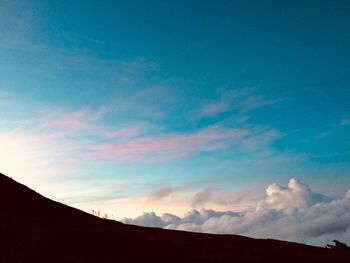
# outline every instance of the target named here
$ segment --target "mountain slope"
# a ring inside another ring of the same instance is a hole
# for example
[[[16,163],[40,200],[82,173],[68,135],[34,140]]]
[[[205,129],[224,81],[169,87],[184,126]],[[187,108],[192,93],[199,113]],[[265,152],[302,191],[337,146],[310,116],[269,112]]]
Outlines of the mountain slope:
[[[100,219],[81,211],[53,201],[42,196],[0,173],[0,262],[137,262],[141,261],[149,262],[282,262],[308,261],[313,262],[348,262],[350,254],[301,244],[273,240],[264,240],[232,235],[220,235],[204,234],[167,230],[126,225],[110,220]]]

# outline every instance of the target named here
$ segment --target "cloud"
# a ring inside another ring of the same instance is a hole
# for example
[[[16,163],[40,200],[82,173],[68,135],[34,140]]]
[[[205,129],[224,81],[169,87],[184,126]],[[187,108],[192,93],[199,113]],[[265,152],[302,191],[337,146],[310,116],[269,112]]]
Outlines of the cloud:
[[[145,226],[154,226],[169,229],[222,234],[237,234],[260,238],[270,238],[286,240],[322,246],[333,239],[338,239],[350,243],[350,189],[344,197],[332,198],[311,191],[309,187],[296,179],[292,178],[289,182],[287,187],[283,187],[275,183],[271,184],[266,190],[266,197],[258,202],[255,210],[253,211],[239,213],[232,211],[219,212],[205,209],[193,210],[184,215],[182,218],[168,214],[162,216],[158,216],[154,213],[145,213],[141,216],[134,219],[123,219],[122,222],[130,224],[137,224]],[[202,192],[205,200],[210,195],[211,191],[207,190]]]
[[[348,126],[350,125],[350,119],[348,118],[344,118],[342,119],[337,123],[333,126],[335,127]]]
[[[234,216],[238,216],[239,214],[231,211],[225,212],[219,212],[212,210],[201,209],[200,211],[194,209],[185,214],[183,218],[173,215],[169,213],[165,213],[161,216],[156,215],[154,212],[144,213],[134,219],[129,218],[125,218],[120,221],[127,224],[133,224],[143,226],[155,227],[166,228],[170,229],[173,227],[178,226],[182,228],[182,230],[186,230],[186,226],[190,226],[196,229],[200,229],[199,226],[204,223],[211,218],[220,217],[224,215]]]
[[[244,89],[238,89],[227,91],[221,94],[220,98],[216,100],[210,101],[205,103],[200,106],[197,113],[198,117],[215,117],[223,113],[235,111],[238,115],[242,115],[250,112],[256,109],[264,107],[273,105],[281,102],[286,100],[282,98],[272,99],[267,99],[259,95],[254,95],[254,89],[250,88],[246,88]]]
[[[124,140],[139,136],[151,128],[151,124],[145,121],[132,121],[113,126],[106,125],[104,122],[104,118],[111,110],[107,107],[102,107],[96,110],[86,109],[82,109],[75,111],[71,111],[59,110],[50,112],[37,121],[41,129],[45,129],[56,134],[81,135],[91,135],[106,139],[118,138],[120,140]]]
[[[123,219],[123,222],[129,224],[133,224],[141,226],[157,227],[160,228],[164,227],[164,223],[165,224],[160,217],[155,214],[154,212],[149,212],[151,213],[145,213],[142,215],[134,219],[134,220],[126,218]]]
[[[261,201],[257,205],[257,210],[270,210],[268,209],[282,210],[287,213],[292,213],[297,210],[307,209],[315,204],[330,201],[330,199],[323,195],[311,192],[308,186],[300,182],[297,179],[293,178],[289,182],[287,188],[282,187],[275,183],[271,184],[266,190],[267,197]]]
[[[217,195],[212,195],[210,201],[214,204],[221,205],[219,206],[231,207],[235,206],[240,207],[240,210],[242,210],[246,211],[250,209],[255,206],[256,202],[255,198],[251,198],[253,197],[248,193],[244,193],[237,196],[237,195],[231,196],[233,195],[225,195],[221,196]]]
[[[158,189],[157,189],[150,194],[150,200],[159,200],[169,196],[170,195],[174,192],[172,188],[170,187],[162,187]]]
[[[241,144],[246,148],[244,149],[252,151],[263,148],[270,144],[272,142],[281,138],[283,135],[280,131],[273,129],[265,127],[257,126],[252,131],[253,135],[255,136],[250,136],[242,139]]]
[[[79,166],[83,167],[88,163],[117,161],[140,162],[163,162],[195,155],[199,153],[230,150],[235,145],[237,151],[249,151],[278,138],[278,132],[270,128],[258,129],[254,127],[236,128],[231,128],[221,124],[215,124],[190,132],[174,133],[155,126],[146,121],[137,120],[133,121],[126,120],[117,124],[111,124],[106,121],[113,110],[106,106],[95,109],[85,108],[73,111],[62,109],[51,109],[35,119],[13,120],[0,119],[1,128],[0,132],[1,146],[7,149],[13,149],[3,159],[16,158],[16,156],[23,157],[22,163],[28,163],[33,174],[43,174],[52,175],[67,174]],[[8,161],[2,165],[10,175],[20,174],[14,161]],[[160,88],[150,91],[150,94],[157,93],[167,93],[165,89]]]
[[[246,113],[261,107],[273,105],[280,102],[284,100],[284,99],[281,98],[277,99],[265,99],[260,96],[253,96],[245,99],[240,103],[237,104],[238,107],[241,113]]]
[[[215,101],[217,102],[213,102],[203,105],[201,109],[200,110],[200,115],[203,117],[213,117],[218,115],[221,113],[228,111],[230,108],[230,107],[229,103],[222,101]]]
[[[71,112],[65,112],[61,111],[57,112],[53,112],[45,116],[40,122],[42,123],[42,127],[46,128],[66,130],[76,132],[83,130],[91,129],[104,113],[100,112],[96,112],[86,109],[82,109],[77,111]]]
[[[192,201],[192,206],[195,207],[202,206],[209,201],[210,201],[216,189],[212,187],[209,187],[199,192],[193,196]]]
[[[136,90],[132,92],[132,96],[129,89],[128,92],[120,92],[111,98],[108,104],[111,111],[117,114],[127,116],[129,119],[131,115],[132,117],[137,119],[162,120],[173,117],[174,116],[168,116],[170,112],[175,110],[177,105],[179,105],[180,99],[179,94],[174,92],[170,87],[163,85],[158,85],[156,84],[145,87],[140,90]],[[142,84],[143,86],[146,84]]]
[[[223,127],[216,125],[214,125],[193,133],[187,134],[173,134],[153,136],[146,136],[116,143],[100,144],[90,148],[89,158],[94,159],[118,160],[139,161],[164,161],[173,159],[177,159],[194,154],[195,153],[207,151],[213,151],[226,148],[231,143],[235,141],[237,142],[242,138],[249,135],[251,131],[244,129],[235,129]]]

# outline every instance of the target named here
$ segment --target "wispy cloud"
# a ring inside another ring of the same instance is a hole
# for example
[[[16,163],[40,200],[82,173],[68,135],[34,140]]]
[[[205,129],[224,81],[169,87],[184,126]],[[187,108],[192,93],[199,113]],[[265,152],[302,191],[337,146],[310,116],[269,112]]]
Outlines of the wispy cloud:
[[[217,100],[210,101],[203,104],[199,108],[197,113],[198,117],[215,117],[223,113],[229,112],[233,112],[240,115],[246,114],[256,109],[264,107],[273,105],[281,102],[285,100],[284,98],[271,99],[267,99],[260,95],[257,95],[255,89],[251,88],[247,88],[243,89],[238,89],[227,91],[222,92]]]
[[[112,112],[116,114],[126,115],[133,116],[133,118],[153,120],[163,120],[170,117],[169,112],[179,100],[179,96],[169,87],[161,85],[152,85],[136,91],[131,94],[129,92],[125,93],[121,92],[114,96],[112,96],[107,104],[108,109]]]
[[[275,99],[264,99],[263,97],[259,96],[253,96],[245,99],[241,102],[237,102],[236,107],[239,109],[240,113],[246,113],[261,107],[270,106],[281,102],[285,100],[286,99],[281,98]]]
[[[42,127],[47,128],[76,132],[89,129],[94,129],[95,125],[100,119],[103,116],[104,112],[100,111],[95,112],[95,111],[84,109],[73,112],[67,112],[61,111],[49,113],[40,120]]]
[[[228,102],[222,101],[218,101],[214,102],[208,103],[202,106],[199,111],[200,112],[199,114],[204,117],[213,117],[230,110],[231,108],[230,104]]]
[[[149,195],[150,201],[154,201],[164,199],[164,198],[169,196],[170,195],[174,192],[174,189],[170,187],[166,186],[164,186],[155,190]]]
[[[328,129],[322,132],[318,133],[315,137],[317,139],[323,139],[330,136],[331,135],[338,130],[342,129],[340,128],[346,128],[344,127],[350,126],[350,119],[348,118],[340,118],[337,122],[330,125],[328,125]]]
[[[334,124],[334,127],[349,126],[350,124],[350,119],[348,118],[342,118],[338,123]]]
[[[249,211],[255,206],[257,201],[255,196],[252,194],[235,192],[235,193],[228,192],[221,189],[217,187],[212,186],[208,186],[198,192],[192,196],[191,201],[191,207],[196,208],[203,208],[208,206],[226,207],[230,208],[235,207],[239,211]]]
[[[112,110],[107,107],[103,107],[96,110],[86,109],[82,109],[75,111],[58,110],[48,113],[37,121],[37,123],[42,129],[47,130],[52,133],[58,134],[62,133],[72,135],[92,135],[107,139],[117,138],[121,140],[129,139],[138,136],[142,134],[152,127],[152,125],[145,121],[132,121],[120,124],[121,125],[107,125],[104,121],[105,116],[112,111]]]
[[[209,201],[210,201],[213,195],[216,190],[214,187],[209,187],[199,192],[193,196],[191,205],[194,207],[197,207],[202,206]]]
[[[141,161],[163,161],[180,158],[191,155],[198,152],[207,151],[214,151],[220,149],[226,148],[231,140],[237,140],[249,134],[249,131],[244,129],[233,129],[216,126],[212,126],[199,131],[188,134],[171,134],[147,137],[136,138],[132,140],[118,143],[100,144],[91,148],[90,158],[118,160]]]
[[[261,149],[269,145],[273,142],[281,138],[283,135],[280,131],[267,127],[258,126],[253,129],[253,134],[255,134],[255,136],[250,136],[246,138],[243,138],[241,142],[244,147],[248,150],[252,150]]]
[[[253,127],[247,128],[230,128],[223,125],[216,124],[191,132],[174,133],[161,129],[153,129],[153,125],[144,121],[125,121],[117,125],[107,125],[104,119],[110,110],[103,107],[97,110],[81,109],[76,111],[56,110],[46,113],[40,118],[22,121],[13,121],[6,124],[12,136],[2,133],[2,147],[12,149],[29,149],[34,151],[27,155],[34,156],[45,156],[45,160],[51,160],[51,165],[45,162],[41,164],[47,164],[46,171],[49,174],[65,173],[72,170],[76,166],[81,166],[85,163],[107,161],[119,162],[123,161],[132,162],[163,162],[195,155],[205,152],[228,151],[236,144],[237,149],[250,151],[264,147],[280,137],[280,133],[274,129]],[[11,158],[17,158],[15,152]],[[19,141],[26,146],[18,145]]]

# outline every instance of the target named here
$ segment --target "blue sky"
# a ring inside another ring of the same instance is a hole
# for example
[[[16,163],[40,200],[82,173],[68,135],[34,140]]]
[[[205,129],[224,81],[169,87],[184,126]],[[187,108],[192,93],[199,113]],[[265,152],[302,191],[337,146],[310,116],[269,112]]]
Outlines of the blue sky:
[[[311,185],[318,191],[332,195],[342,195],[350,186],[350,87],[350,32],[349,3],[345,1],[168,1],[31,1],[6,1],[0,1],[0,123],[1,171],[56,199],[89,211],[98,209],[121,216],[134,216],[144,210],[167,211],[178,214],[190,208],[195,194],[207,190],[221,195],[231,202],[202,204],[219,209],[249,209],[270,182],[287,182],[289,178],[296,177]],[[233,202],[244,195],[245,202]]]

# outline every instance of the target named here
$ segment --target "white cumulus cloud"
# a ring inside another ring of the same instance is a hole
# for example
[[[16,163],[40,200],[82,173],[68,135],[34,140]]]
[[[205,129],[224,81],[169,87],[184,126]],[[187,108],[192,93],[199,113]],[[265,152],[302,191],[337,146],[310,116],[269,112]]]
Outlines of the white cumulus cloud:
[[[253,211],[242,213],[231,211],[220,212],[212,210],[203,209],[190,211],[181,218],[171,214],[165,214],[158,216],[153,212],[144,214],[134,219],[124,218],[122,222],[130,224],[188,231],[221,234],[234,234],[243,235],[260,238],[270,238],[286,240],[322,246],[334,239],[340,240],[344,242],[350,243],[350,189],[344,197],[333,199],[317,193],[312,192],[308,186],[300,182],[296,179],[292,178],[289,182],[287,187],[283,187],[275,183],[271,184],[266,191],[266,197],[258,202],[255,210]]]

